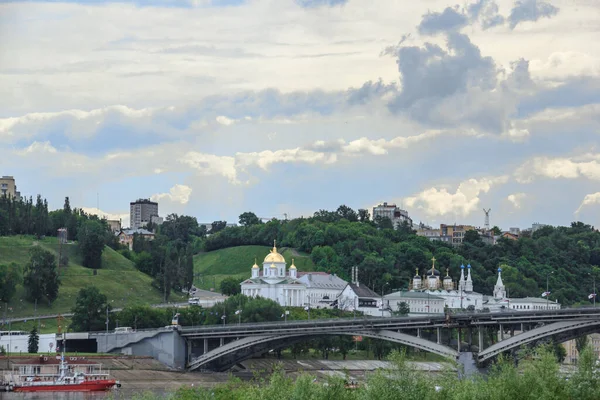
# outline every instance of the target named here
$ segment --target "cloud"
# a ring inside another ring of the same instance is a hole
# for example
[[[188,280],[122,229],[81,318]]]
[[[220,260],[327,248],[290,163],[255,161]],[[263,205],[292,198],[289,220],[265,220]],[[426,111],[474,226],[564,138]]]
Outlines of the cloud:
[[[440,33],[454,31],[459,31],[469,23],[468,18],[463,14],[458,12],[456,8],[447,7],[442,13],[436,12],[429,12],[423,16],[421,21],[417,28],[419,33],[423,35],[433,35]]]
[[[582,209],[584,206],[596,204],[600,204],[600,192],[598,192],[591,194],[587,194],[584,198],[578,209],[575,212],[575,214],[579,214],[579,213]]]
[[[80,207],[86,214],[92,215],[96,215],[100,218],[104,218],[108,220],[121,220],[121,227],[125,227],[129,226],[130,216],[129,212],[118,212],[114,213],[106,212],[102,210],[95,207]]]
[[[49,141],[40,142],[34,141],[32,144],[25,148],[17,151],[17,154],[22,155],[35,154],[42,155],[45,153],[55,153],[58,151],[53,147]]]
[[[521,208],[522,202],[525,199],[526,195],[525,193],[519,192],[521,193],[517,193],[511,194],[507,196],[507,200],[513,205],[513,207],[517,209]]]
[[[497,4],[494,0],[478,0],[478,1],[467,6],[467,12],[472,22],[479,20],[483,30],[489,29],[496,26],[504,24],[505,18],[499,14],[499,8]]]
[[[570,158],[564,157],[557,157],[553,158],[547,157],[537,157],[523,164],[516,170],[515,175],[518,182],[525,183],[530,182],[539,177],[554,179],[572,179],[585,178],[593,180],[600,180],[600,154],[587,154],[582,156]]]
[[[465,217],[474,211],[479,208],[481,193],[487,193],[495,186],[507,183],[508,177],[504,176],[475,179],[474,178],[461,182],[454,193],[450,191],[445,187],[440,188],[432,187],[412,196],[405,198],[403,201],[407,207],[414,208],[423,212],[429,217],[442,216],[448,216]]]
[[[549,3],[537,0],[517,0],[509,15],[508,20],[510,28],[513,29],[521,22],[530,21],[534,22],[539,20],[541,18],[550,18],[559,13],[559,9]]]
[[[273,151],[269,150],[265,150],[260,152],[242,153],[236,153],[236,165],[245,170],[247,167],[255,165],[264,170],[268,170],[270,166],[276,163],[287,163],[326,164],[332,164],[336,162],[337,158],[336,154],[329,154],[298,148],[293,149],[285,149]]]
[[[235,165],[235,161],[234,157],[228,156],[219,156],[211,154],[202,153],[195,151],[189,151],[180,158],[179,162],[192,168],[201,175],[221,175],[229,180],[229,182],[233,184],[238,184],[242,183],[238,179],[237,171]]]
[[[431,43],[425,43],[422,47],[402,45],[387,49],[386,53],[395,56],[402,83],[401,89],[389,104],[390,110],[397,114],[404,114],[421,123],[439,127],[467,127],[490,133],[501,134],[511,128],[511,120],[516,114],[519,99],[536,89],[530,78],[527,61],[521,59],[511,63],[511,70],[505,74],[505,79],[499,79],[503,72],[490,56],[483,56],[479,48],[473,44],[468,36],[454,32],[447,34],[446,49]]]
[[[163,200],[167,200],[176,203],[182,204],[186,204],[189,202],[191,193],[192,193],[192,188],[186,185],[176,184],[170,189],[168,193],[162,193],[154,194],[150,197],[152,201],[159,202]]]
[[[297,4],[304,8],[312,8],[326,6],[331,7],[345,5],[349,0],[295,0]]]

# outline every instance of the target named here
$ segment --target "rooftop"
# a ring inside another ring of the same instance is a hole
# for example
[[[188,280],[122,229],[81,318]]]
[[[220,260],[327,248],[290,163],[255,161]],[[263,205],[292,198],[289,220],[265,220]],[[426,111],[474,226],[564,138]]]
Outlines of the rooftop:
[[[359,298],[380,298],[381,296],[369,288],[365,285],[361,286],[359,286],[353,283],[348,283],[348,285]]]
[[[419,292],[397,291],[399,292],[394,292],[384,296],[384,298],[389,300],[394,299],[407,299],[411,298],[418,299],[426,299],[441,300],[445,300],[441,297],[433,295],[423,292]]]
[[[303,283],[307,286],[307,288],[337,289],[341,290],[344,289],[347,284],[347,282],[335,275],[332,275],[320,272],[308,272],[301,275],[298,280]]]

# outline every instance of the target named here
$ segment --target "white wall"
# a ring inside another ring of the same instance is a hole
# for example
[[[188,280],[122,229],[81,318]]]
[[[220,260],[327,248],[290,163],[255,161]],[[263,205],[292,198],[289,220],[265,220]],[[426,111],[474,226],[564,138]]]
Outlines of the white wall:
[[[4,347],[7,352],[16,353],[22,352],[23,353],[27,353],[28,349],[28,343],[29,335],[4,335],[0,337],[0,345]],[[55,351],[56,347],[56,334],[39,334],[39,338],[38,353],[46,353],[51,351],[49,344],[53,343],[52,351]]]

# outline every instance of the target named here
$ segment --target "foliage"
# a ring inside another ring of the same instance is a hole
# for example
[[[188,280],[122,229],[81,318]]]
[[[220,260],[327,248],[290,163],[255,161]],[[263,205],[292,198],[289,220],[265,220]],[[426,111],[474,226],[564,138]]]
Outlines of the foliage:
[[[36,326],[35,325],[32,329],[28,338],[28,353],[33,354],[33,353],[37,353],[39,348],[39,337]]]
[[[30,251],[30,262],[25,266],[24,277],[24,283],[27,293],[27,298],[32,301],[46,298],[50,304],[57,298],[60,284],[55,256],[50,251],[46,250],[39,246],[34,246]]]
[[[408,315],[410,312],[410,306],[405,302],[399,302],[398,305],[397,315],[404,316]]]
[[[12,263],[8,265],[0,265],[0,302],[9,303],[16,293],[17,285],[20,284],[22,279],[19,266],[15,263]]]
[[[111,309],[110,305],[107,305],[107,299],[105,295],[101,293],[95,286],[89,286],[80,290],[77,297],[75,306],[72,310],[73,314],[71,326],[71,330],[83,332],[101,330],[105,324],[105,312]]]
[[[105,240],[108,232],[100,222],[95,220],[85,220],[80,224],[78,231],[78,241],[79,249],[83,258],[83,266],[88,268],[97,269],[101,268],[102,253],[105,246]]]
[[[583,335],[575,339],[576,348],[579,354],[581,355],[581,354],[586,347],[587,347],[589,343],[588,337],[587,335]]]
[[[231,278],[226,278],[220,282],[220,290],[223,295],[231,296],[234,295],[239,294],[241,291],[240,282],[238,279],[230,277]]]
[[[577,370],[567,381],[560,375],[559,366],[551,350],[543,347],[536,350],[533,357],[525,361],[517,368],[512,361],[502,359],[492,367],[487,377],[476,376],[470,379],[460,379],[454,371],[446,370],[438,374],[415,370],[407,363],[405,352],[391,352],[389,359],[393,366],[384,370],[379,370],[367,376],[365,382],[352,391],[346,388],[347,378],[315,376],[303,374],[294,379],[286,375],[280,367],[276,367],[270,377],[243,382],[237,378],[231,378],[229,382],[211,388],[193,387],[182,387],[172,394],[173,399],[189,400],[196,399],[232,400],[236,399],[261,400],[360,400],[393,400],[397,399],[420,400],[536,400],[540,399],[551,400],[573,399],[584,400],[597,400],[600,385],[594,358],[591,350],[585,350],[584,362],[580,362]]]
[[[243,226],[248,226],[261,224],[262,223],[261,219],[259,219],[257,215],[251,212],[245,212],[239,215],[239,224]]]
[[[0,355],[5,356],[7,352],[5,347],[4,345],[0,345]]]
[[[476,231],[468,231],[462,246],[453,247],[446,243],[429,241],[426,237],[416,236],[410,227],[401,225],[394,229],[389,219],[367,220],[367,210],[355,212],[341,205],[336,211],[318,210],[312,217],[287,220],[274,220],[258,225],[228,227],[218,232],[214,232],[204,240],[204,250],[210,251],[238,246],[258,245],[270,246],[275,238],[280,247],[289,247],[309,254],[316,266],[316,270],[335,273],[347,281],[350,277],[350,268],[358,266],[360,281],[371,288],[379,288],[388,281],[390,288],[406,288],[416,269],[422,270],[430,268],[432,256],[437,258],[436,266],[441,270],[448,269],[456,280],[460,265],[470,263],[475,287],[478,292],[491,293],[497,278],[497,267],[503,266],[503,279],[511,297],[539,296],[546,288],[546,274],[555,270],[549,277],[550,301],[557,300],[565,306],[587,301],[587,295],[593,291],[593,279],[581,279],[591,273],[595,265],[600,265],[600,233],[591,226],[578,222],[568,227],[544,227],[529,237],[522,235],[517,241],[501,238],[495,246],[484,243]],[[247,254],[247,258],[250,263],[255,254]]]

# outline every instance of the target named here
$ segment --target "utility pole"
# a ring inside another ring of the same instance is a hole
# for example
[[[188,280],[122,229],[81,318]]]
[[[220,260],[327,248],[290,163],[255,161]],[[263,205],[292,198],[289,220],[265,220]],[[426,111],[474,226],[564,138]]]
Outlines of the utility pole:
[[[548,311],[549,307],[549,275],[553,273],[554,271],[551,272],[546,274],[546,284],[547,282],[546,289],[546,296],[547,304],[546,302],[547,308],[546,308]]]

